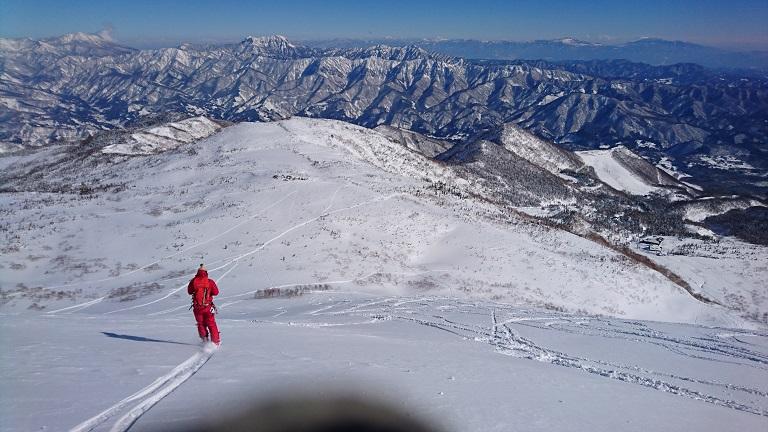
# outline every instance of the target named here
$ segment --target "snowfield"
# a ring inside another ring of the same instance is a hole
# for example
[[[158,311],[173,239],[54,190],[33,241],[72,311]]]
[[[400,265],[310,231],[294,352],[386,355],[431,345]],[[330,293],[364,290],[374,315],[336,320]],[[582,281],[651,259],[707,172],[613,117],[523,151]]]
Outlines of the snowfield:
[[[233,413],[231,405],[293,391],[323,399],[335,389],[385,401],[449,431],[566,430],[725,430],[764,430],[768,425],[768,335],[760,319],[745,319],[742,309],[701,302],[658,271],[592,241],[507,212],[485,198],[482,186],[394,141],[385,134],[336,121],[296,118],[272,123],[240,123],[197,141],[179,133],[153,135],[171,136],[177,144],[79,156],[62,147],[0,158],[0,170],[26,174],[51,190],[1,192],[2,227],[0,334],[9,349],[2,352],[1,430],[166,430],[211,418]],[[222,349],[199,348],[185,287],[195,268],[203,261],[223,291],[218,299]],[[765,291],[764,249],[716,268],[726,274],[750,273],[736,293]],[[686,278],[708,271],[705,259],[693,265],[669,255],[663,264],[674,271],[680,262]],[[45,158],[54,168],[41,174],[34,165]],[[718,286],[717,299],[729,296],[728,286]],[[445,193],[438,185],[448,185],[461,193]]]
[[[131,134],[128,141],[109,145],[102,149],[102,153],[126,155],[147,155],[167,151],[177,147],[182,144],[189,143],[208,137],[220,129],[219,125],[205,117],[195,117],[176,122],[167,123],[161,126],[153,127]]]
[[[505,431],[522,427],[530,431],[764,430],[768,423],[768,335],[764,332],[624,320],[523,308],[506,304],[439,297],[374,296],[347,291],[326,291],[290,298],[232,298],[224,288],[218,320],[224,337],[221,349],[205,351],[195,345],[194,320],[186,308],[159,314],[131,312],[112,315],[85,313],[5,317],[1,322],[5,341],[15,349],[2,352],[4,388],[13,389],[13,397],[2,398],[3,430],[126,430],[157,431],[222,420],[250,404],[292,393],[324,400],[339,392],[384,402],[408,414],[428,420],[444,431]]]
[[[661,189],[654,183],[640,177],[626,166],[616,157],[617,153],[624,152],[630,154],[632,153],[622,145],[608,150],[593,150],[576,152],[579,157],[583,160],[585,164],[592,167],[600,180],[617,190],[623,191],[637,195],[646,195]]]

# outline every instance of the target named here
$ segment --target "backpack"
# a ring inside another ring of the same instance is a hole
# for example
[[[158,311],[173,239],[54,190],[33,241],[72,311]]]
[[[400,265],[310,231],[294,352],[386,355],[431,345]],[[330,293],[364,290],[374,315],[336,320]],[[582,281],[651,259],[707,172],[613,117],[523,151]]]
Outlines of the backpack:
[[[194,292],[192,296],[192,306],[201,306],[203,307],[211,305],[211,299],[209,295],[209,288],[210,286],[207,278],[198,280],[196,277],[193,282]]]

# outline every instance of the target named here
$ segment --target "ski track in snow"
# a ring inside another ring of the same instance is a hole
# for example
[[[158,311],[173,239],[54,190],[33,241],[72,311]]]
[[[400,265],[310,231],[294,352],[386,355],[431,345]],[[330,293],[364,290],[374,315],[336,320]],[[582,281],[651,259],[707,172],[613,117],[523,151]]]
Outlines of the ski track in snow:
[[[304,221],[293,226],[267,241],[258,247],[235,257],[228,261],[228,258],[214,261],[210,264],[217,264],[223,261],[227,261],[227,263],[215,269],[219,269],[233,262],[235,262],[260,251],[273,242],[279,239],[293,231],[303,227],[322,218],[341,212],[368,205],[378,202],[386,201],[400,195],[402,195],[398,193],[388,195],[379,197],[356,204],[346,207],[331,211],[324,211],[319,215]]]
[[[619,363],[570,354],[543,346],[522,335],[515,327],[585,336],[620,339],[632,343],[649,343],[678,355],[701,361],[721,362],[727,357],[731,363],[768,370],[768,355],[748,349],[749,344],[731,342],[737,336],[768,336],[748,331],[722,333],[722,329],[713,329],[710,337],[674,337],[652,328],[643,322],[615,320],[586,315],[570,315],[523,309],[511,305],[478,303],[467,300],[427,297],[415,298],[385,297],[357,302],[344,299],[313,303],[314,307],[301,313],[310,319],[304,322],[301,315],[292,315],[289,321],[274,320],[291,311],[281,308],[270,320],[256,319],[252,323],[313,328],[374,325],[385,321],[398,320],[443,331],[472,343],[487,343],[499,354],[575,369],[582,372],[687,398],[767,418],[768,412],[765,408],[768,392],[757,388],[659,371],[636,365]],[[154,382],[71,429],[75,432],[89,431],[122,413],[110,430],[114,432],[126,432],[143,415],[197,372],[213,356],[214,348],[206,347]],[[221,306],[230,306],[243,300],[235,299]],[[126,411],[127,405],[139,401],[134,407]],[[177,307],[157,314],[174,311]],[[425,272],[403,273],[412,275]],[[233,270],[234,265],[222,277]]]
[[[294,190],[256,213],[245,220],[207,239],[169,255],[160,258],[155,261],[127,272],[115,276],[93,280],[72,282],[72,283],[56,285],[45,287],[45,289],[54,289],[75,286],[90,283],[97,283],[110,281],[125,277],[145,269],[166,260],[177,256],[204,245],[214,240],[223,236],[237,228],[251,221],[259,215],[272,208],[296,193],[297,191]],[[51,311],[47,313],[54,313],[70,309],[69,307],[55,311]],[[103,300],[103,297],[98,300]]]
[[[557,366],[579,369],[583,372],[688,398],[768,418],[768,412],[765,408],[768,392],[761,389],[653,370],[635,365],[618,363],[574,355],[541,346],[515,331],[514,326],[528,327],[539,330],[570,333],[586,336],[621,339],[634,343],[640,342],[653,344],[679,355],[702,361],[729,363],[768,370],[768,355],[739,346],[723,342],[722,334],[713,334],[711,338],[677,338],[649,328],[641,322],[623,321],[628,327],[618,326],[602,318],[590,316],[547,315],[515,317],[502,320],[497,319],[497,310],[506,305],[496,305],[487,312],[491,319],[490,326],[464,323],[434,314],[435,310],[427,303],[436,299],[414,299],[386,298],[350,306],[347,301],[338,301],[304,313],[310,316],[366,316],[377,322],[396,320],[411,322],[446,332],[470,341],[488,343],[500,354],[547,363]],[[482,306],[453,299],[440,309],[449,312],[476,315]],[[253,321],[298,326],[362,325],[366,322],[328,323],[301,323],[294,320],[289,322]],[[508,312],[512,314],[530,312],[510,307]],[[744,331],[744,336],[767,336]],[[701,389],[712,389],[708,393]],[[688,387],[697,385],[699,389]]]
[[[397,193],[379,197],[346,207],[331,211],[327,211],[332,207],[337,192],[347,185],[343,185],[336,190],[331,199],[329,204],[319,215],[292,226],[254,249],[231,258],[227,258],[211,262],[210,265],[225,263],[208,270],[214,272],[233,264],[236,266],[239,261],[260,251],[270,244],[293,231],[327,216],[356,208],[391,199],[402,194]],[[139,270],[207,243],[221,236],[256,217],[255,215],[237,225],[204,241],[198,243],[182,251],[177,252],[145,266],[119,276],[88,282],[100,282],[122,277]],[[185,288],[187,283],[173,289],[165,295],[152,301],[120,309],[112,310],[104,314],[112,314],[142,308],[163,301]],[[104,300],[107,296],[103,296],[94,300],[67,307],[46,312],[48,314],[55,314],[66,311],[75,312],[97,304]],[[295,193],[293,191],[256,214],[260,214],[276,205]],[[221,279],[234,268],[234,266],[218,278]],[[60,287],[69,285],[53,286]]]
[[[142,304],[110,311],[103,313],[106,315],[135,309],[151,305],[159,302],[168,298],[179,291],[183,289],[188,287],[188,283],[184,283],[184,284],[173,290],[164,296],[158,299]],[[234,265],[220,276],[218,279],[220,281],[224,279],[224,277],[237,267],[238,263],[234,261]],[[225,266],[221,266],[216,269],[217,270]],[[225,265],[232,264],[229,263]]]
[[[337,213],[378,202],[390,199],[400,194],[393,194],[382,197],[379,197],[350,206],[329,212],[324,212],[320,215],[302,222],[293,226],[274,237],[268,240],[258,247],[252,250],[239,255],[227,261],[226,263],[211,269],[208,271],[217,271],[231,264],[237,265],[240,260],[246,257],[254,254],[262,250],[270,244],[291,232],[329,215]],[[164,296],[149,302],[125,308],[109,311],[104,314],[111,314],[136,309],[157,303],[170,297],[187,286],[186,283],[181,286],[171,291]],[[220,280],[235,267],[234,266],[226,272],[218,279]],[[224,260],[217,260],[210,264],[217,264]]]
[[[89,431],[111,418],[125,406],[134,401],[146,398],[120,418],[111,428],[112,432],[126,431],[144,414],[198,371],[210,358],[215,350],[206,347],[173,369],[170,373],[159,378],[145,388],[122,400],[104,411],[72,428],[71,432],[82,432]],[[343,208],[331,211],[336,195],[346,184],[337,189],[332,196],[328,205],[320,215],[302,222],[289,228],[251,251],[242,254],[209,271],[217,271],[229,265],[233,265],[217,279],[220,281],[236,267],[240,260],[261,250],[276,240],[295,230],[329,215],[352,209],[377,202],[388,200],[399,194],[394,194],[376,198]],[[105,312],[104,315],[136,309],[154,304],[166,299],[187,286],[186,282],[162,297],[146,303]],[[91,301],[47,312],[53,314],[66,311],[72,312],[81,310],[105,300],[106,296]],[[245,221],[240,223],[217,235],[167,257],[160,260],[169,258],[207,243],[231,231],[252,219],[255,215]],[[150,315],[156,315],[183,309],[186,305],[158,312]],[[292,195],[294,191],[263,210],[265,211]],[[238,302],[238,300],[226,304],[230,305]],[[372,273],[364,277],[369,277],[377,273]],[[140,270],[140,268],[124,275]],[[348,281],[337,281],[340,283]],[[360,279],[356,278],[349,281]]]
[[[338,187],[334,192],[329,202],[328,206],[324,209],[322,213],[326,213],[332,209],[335,199],[338,194],[339,191],[348,186],[348,184],[344,184],[344,185]]]
[[[46,312],[48,314],[55,314],[60,312],[69,311],[74,312],[88,307],[98,303],[104,300],[106,296],[101,297],[94,300],[63,308]]]
[[[110,430],[114,432],[126,431],[145,413],[161,400],[172,392],[197,372],[212,356],[216,350],[215,346],[207,345],[177,366],[167,374],[160,377],[147,386],[113,405],[95,416],[86,420],[70,429],[70,432],[86,432],[92,430],[116,415],[125,407],[135,401],[140,400],[142,401],[117,420]]]

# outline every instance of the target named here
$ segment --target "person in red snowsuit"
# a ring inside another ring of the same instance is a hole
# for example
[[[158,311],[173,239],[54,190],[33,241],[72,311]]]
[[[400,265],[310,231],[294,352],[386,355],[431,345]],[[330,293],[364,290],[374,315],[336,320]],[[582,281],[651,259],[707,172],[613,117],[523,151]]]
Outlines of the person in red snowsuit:
[[[201,339],[205,342],[209,340],[217,345],[220,345],[220,334],[214,317],[215,307],[213,303],[213,297],[219,294],[219,290],[214,280],[208,278],[208,274],[203,264],[201,264],[194,278],[190,280],[188,287],[188,292],[192,297],[192,308],[197,324],[198,332]]]

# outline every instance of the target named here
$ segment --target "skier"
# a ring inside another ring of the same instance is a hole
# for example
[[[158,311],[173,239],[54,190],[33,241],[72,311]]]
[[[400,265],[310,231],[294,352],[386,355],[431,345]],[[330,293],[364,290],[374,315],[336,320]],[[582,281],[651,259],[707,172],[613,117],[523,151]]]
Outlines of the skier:
[[[220,343],[220,336],[215,319],[216,307],[213,302],[213,296],[219,295],[219,290],[216,284],[213,280],[208,278],[208,273],[203,264],[201,264],[194,278],[190,280],[188,287],[188,292],[192,297],[192,308],[197,324],[198,332],[201,339],[204,343],[210,341],[218,346]]]

